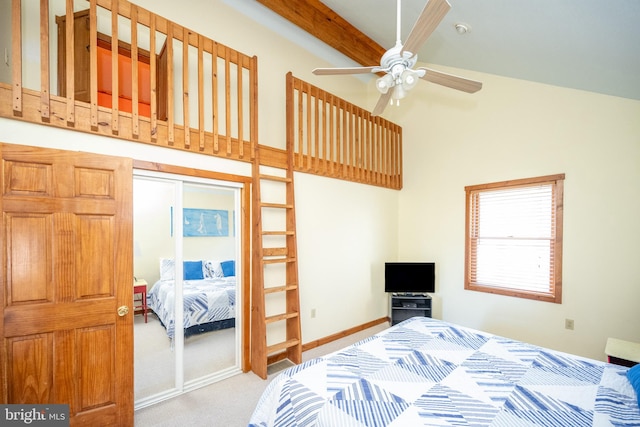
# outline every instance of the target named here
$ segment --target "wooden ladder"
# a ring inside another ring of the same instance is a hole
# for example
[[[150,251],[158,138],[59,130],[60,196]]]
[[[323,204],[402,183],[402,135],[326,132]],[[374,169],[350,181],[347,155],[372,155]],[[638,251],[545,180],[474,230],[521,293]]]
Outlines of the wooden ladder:
[[[302,362],[297,252],[293,173],[292,160],[290,154],[287,169],[277,169],[275,173],[263,173],[260,163],[258,146],[253,165],[253,175],[254,179],[252,196],[253,216],[253,264],[251,326],[251,359],[252,371],[262,378],[266,379],[269,356],[284,356],[296,365]],[[285,229],[263,230],[264,216],[279,217],[278,225],[284,222]],[[276,335],[285,337],[283,341],[267,346],[268,324],[275,328],[284,326],[284,331],[276,329]],[[267,201],[263,194],[263,185],[274,192],[278,201]],[[268,269],[276,269],[275,274],[277,280],[284,280],[284,283],[265,284],[265,276],[270,280],[274,272]],[[276,307],[278,312],[267,316],[267,298],[269,303],[269,308]]]

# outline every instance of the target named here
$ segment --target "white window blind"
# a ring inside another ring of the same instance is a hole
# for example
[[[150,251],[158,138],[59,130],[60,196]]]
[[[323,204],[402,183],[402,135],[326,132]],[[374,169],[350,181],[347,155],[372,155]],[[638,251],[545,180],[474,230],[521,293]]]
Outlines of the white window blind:
[[[496,184],[489,188],[467,189],[468,198],[467,271],[467,287],[485,287],[509,292],[516,295],[523,293],[537,294],[543,297],[555,298],[557,277],[556,263],[557,255],[557,204],[556,181],[502,186]]]

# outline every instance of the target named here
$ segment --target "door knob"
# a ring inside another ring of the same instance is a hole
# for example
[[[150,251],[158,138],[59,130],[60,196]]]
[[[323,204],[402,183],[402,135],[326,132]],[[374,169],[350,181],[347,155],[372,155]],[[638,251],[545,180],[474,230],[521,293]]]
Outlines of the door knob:
[[[121,317],[126,316],[124,315],[128,314],[129,310],[128,306],[124,305],[125,306],[120,306],[117,310],[118,315]]]

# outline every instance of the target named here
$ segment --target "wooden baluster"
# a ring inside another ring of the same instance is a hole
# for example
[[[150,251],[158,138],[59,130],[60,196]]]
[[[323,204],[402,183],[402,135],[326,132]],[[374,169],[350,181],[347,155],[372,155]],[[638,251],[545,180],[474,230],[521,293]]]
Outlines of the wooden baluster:
[[[371,116],[369,112],[366,113],[367,121],[367,147],[366,151],[367,161],[367,183],[371,184],[373,183],[374,167],[374,150],[373,152],[375,133],[375,127],[373,121],[374,117]]]
[[[149,31],[150,29],[150,97],[151,95],[150,104],[150,137],[152,142],[157,142],[157,117],[158,113],[157,90],[157,66],[158,68],[156,49],[156,23],[155,14],[150,14]]]
[[[354,179],[355,163],[354,155],[355,139],[355,126],[353,110],[353,104],[347,104],[347,117],[349,124],[349,144],[348,173],[348,179]]]
[[[167,114],[167,139],[170,146],[174,146],[175,138],[174,103],[174,94],[173,51],[173,25],[171,22],[167,22],[167,38],[166,45],[167,67]]]
[[[362,145],[361,118],[360,113],[358,108],[352,107],[353,109],[355,137],[354,143],[354,150],[355,152],[354,157],[355,179],[360,182],[362,178]]]
[[[302,92],[300,86],[301,82],[296,79],[294,82],[294,91],[297,95],[295,98],[297,124],[297,134],[294,134],[295,139],[294,143],[296,148],[294,153],[297,153],[295,160],[296,167],[301,168],[303,163],[303,157],[302,140],[303,136],[301,127],[302,119]]]
[[[378,179],[377,181],[378,185],[382,185],[383,178],[382,173],[383,175],[383,165],[382,161],[383,153],[383,146],[385,135],[383,124],[383,121],[378,119],[379,128],[378,151]]]
[[[190,148],[190,137],[189,98],[189,61],[188,50],[190,45],[189,40],[189,33],[187,29],[183,27],[183,55],[182,60],[183,70],[182,74],[183,78],[183,112],[184,134],[184,145],[186,148]]]
[[[49,40],[49,4],[48,0],[40,0],[40,52],[41,64],[40,62],[41,77],[40,112],[42,120],[48,122],[50,115],[50,64],[48,40]]]
[[[66,52],[65,56],[66,60],[66,120],[68,124],[73,126],[75,122],[75,80],[74,73],[75,69],[74,48],[74,8],[73,0],[66,0],[66,23],[65,27],[66,35],[66,44],[65,48]]]
[[[21,36],[22,32],[21,19],[21,0],[12,0],[12,22],[13,26],[12,41],[12,59],[13,65],[12,82],[12,97],[13,101],[12,106],[14,115],[22,116],[22,45]]]
[[[89,44],[89,65],[90,105],[90,126],[94,129],[98,129],[98,97],[97,76],[98,72],[97,53],[97,7],[96,0],[90,0],[89,23],[90,21],[89,30]]]
[[[138,77],[139,73],[138,64],[138,33],[137,29],[138,19],[138,7],[132,4],[130,12],[131,36],[131,72],[132,122],[132,133],[134,138],[139,138],[139,92]]]
[[[368,150],[369,156],[369,167],[368,165],[369,173],[369,183],[374,185],[375,181],[375,147],[376,129],[376,125],[375,121],[376,117],[371,116],[368,112],[369,121],[370,119],[369,138],[369,146]]]
[[[346,160],[347,168],[347,172],[346,179],[353,179],[353,158],[354,136],[353,117],[351,104],[345,102],[346,116],[348,127],[348,145],[347,162]]]
[[[361,138],[358,108],[352,104],[351,108],[351,112],[353,124],[353,159],[352,163],[353,167],[352,176],[356,181],[360,181],[360,164],[361,160],[360,155]]]
[[[397,175],[397,179],[396,188],[401,189],[403,184],[402,179],[403,174],[402,157],[403,153],[402,134],[402,128],[399,126],[397,126],[398,143],[397,144],[397,172],[396,170]]]
[[[386,174],[386,144],[388,135],[386,127],[384,122],[382,120],[381,125],[381,129],[380,152],[380,185],[384,185],[385,178]]]
[[[352,164],[351,178],[356,181],[360,180],[359,179],[359,164],[360,160],[359,155],[360,138],[359,129],[359,124],[357,108],[353,105],[350,105],[350,113],[352,125],[352,136],[353,140],[352,147],[353,152],[352,157],[351,166]]]
[[[306,101],[306,105],[305,109],[306,113],[306,132],[307,140],[306,163],[306,168],[309,172],[312,168],[313,155],[312,146],[312,114],[311,101],[312,97],[310,85],[307,82],[305,85]]]
[[[225,48],[225,105],[226,131],[225,129],[226,136],[227,148],[226,150],[227,154],[231,154],[231,99],[230,64],[230,54],[229,50]]]
[[[258,92],[257,69],[257,56],[252,56],[250,63],[250,98],[251,102],[249,107],[250,111],[251,121],[250,131],[251,149],[251,159],[254,159],[255,155],[255,151],[258,143]]]
[[[212,51],[212,113],[213,135],[213,149],[214,153],[219,153],[219,115],[215,113],[218,111],[218,84],[219,84],[217,67],[218,61],[218,43],[213,42]]]
[[[341,103],[339,98],[335,99],[334,107],[335,111],[334,112],[336,127],[335,142],[336,140],[335,157],[335,166],[334,177],[337,178],[341,176],[342,172],[341,164],[343,151],[342,146],[342,138],[343,132],[341,128],[342,123],[341,116]]]
[[[334,169],[335,163],[335,153],[334,149],[336,142],[336,137],[334,133],[335,121],[335,110],[334,106],[335,102],[333,95],[329,95],[329,103],[328,107],[329,111],[329,159],[330,163],[329,166],[330,170],[329,172],[330,176],[334,176],[335,168]]]
[[[395,186],[397,175],[397,162],[398,140],[398,135],[396,131],[395,126],[392,130],[393,139],[391,165],[391,187]]]
[[[202,35],[198,35],[197,41],[198,45],[197,62],[198,60],[198,114],[199,120],[198,124],[199,130],[199,150],[203,151],[205,147],[205,129],[204,120],[205,113],[204,106],[204,49],[204,39]]]
[[[386,140],[386,131],[384,125],[384,121],[380,120],[380,135],[381,137],[379,143],[379,184],[382,185],[384,181],[384,144]]]
[[[373,121],[370,113],[367,110],[366,114],[365,123],[367,130],[367,139],[366,137],[367,145],[367,181],[370,185],[373,181]]]
[[[369,117],[369,113],[364,110],[360,110],[359,114],[360,116],[361,138],[361,177],[364,183],[369,183],[369,175],[368,177],[369,169],[368,163],[370,159],[368,151],[370,134],[369,136],[369,128],[370,124]]]
[[[380,142],[382,137],[381,128],[381,124],[380,126],[381,120],[379,116],[374,118],[376,123],[375,154],[375,181],[376,185],[380,185]]]
[[[328,170],[327,159],[327,144],[328,140],[327,135],[327,125],[328,127],[327,118],[327,108],[328,110],[327,101],[327,92],[323,91],[320,101],[322,106],[322,134],[323,138],[322,143],[322,170],[323,174],[327,174]]]
[[[375,121],[376,117],[371,116],[368,112],[370,121],[369,140],[369,183],[374,185],[375,181],[375,149],[376,129],[376,125]]]
[[[314,172],[318,174],[320,162],[320,157],[319,145],[320,135],[319,122],[320,124],[319,115],[319,100],[318,91],[314,88],[310,88],[310,93],[312,96],[312,105],[314,112],[313,118],[314,138],[314,151],[313,156],[314,168]]]
[[[118,75],[119,77],[119,63],[118,46],[119,42],[118,25],[118,9],[119,1],[112,2],[111,25],[111,41],[112,87],[112,112],[111,129],[114,134],[118,134],[119,130],[119,100],[120,92]]]
[[[381,183],[383,186],[387,178],[387,141],[389,138],[389,133],[387,127],[383,122],[382,131],[382,139],[380,142],[380,165],[381,169],[380,172],[382,175],[382,181]]]
[[[237,119],[238,133],[237,137],[239,158],[244,158],[243,131],[243,68],[242,59],[239,57],[237,57],[237,70],[236,68],[237,76]]]
[[[392,135],[391,130],[387,122],[385,125],[386,134],[385,147],[385,163],[384,161],[385,169],[385,179],[384,184],[387,185],[389,184],[389,175],[390,157],[389,153],[391,144]]]

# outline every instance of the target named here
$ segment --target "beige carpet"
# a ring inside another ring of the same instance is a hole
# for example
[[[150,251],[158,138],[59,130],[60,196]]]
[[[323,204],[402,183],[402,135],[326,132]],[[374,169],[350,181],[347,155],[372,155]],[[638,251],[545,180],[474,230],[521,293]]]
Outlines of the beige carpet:
[[[135,415],[135,426],[140,427],[206,426],[213,427],[246,427],[260,397],[269,382],[278,375],[279,372],[268,375],[267,380],[262,380],[253,373],[240,374],[156,405],[138,410]],[[378,332],[388,327],[387,322],[303,353],[304,361],[330,353]]]
[[[134,392],[135,400],[145,398],[166,390],[171,389],[175,386],[175,352],[171,345],[165,330],[154,315],[148,315],[148,322],[144,323],[143,316],[135,316],[134,323]],[[235,365],[235,327],[191,336],[184,340],[184,375],[185,381],[193,380]]]

